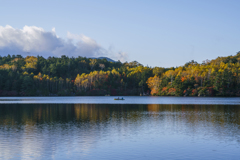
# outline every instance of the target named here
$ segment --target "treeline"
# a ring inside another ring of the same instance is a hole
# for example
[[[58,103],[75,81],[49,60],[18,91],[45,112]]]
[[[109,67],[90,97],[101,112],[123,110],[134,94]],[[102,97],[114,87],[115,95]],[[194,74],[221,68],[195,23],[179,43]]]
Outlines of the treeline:
[[[72,58],[65,56],[60,57],[62,58],[50,57],[46,59],[40,56],[36,57],[32,56],[23,57],[19,55],[8,56],[0,57],[0,96],[51,96],[60,95],[58,96],[89,95],[137,95],[145,93],[149,90],[146,82],[149,77],[153,76],[151,68],[145,67],[137,62],[136,61],[128,63],[115,62],[111,62],[105,59],[94,59],[82,57]]]
[[[223,57],[219,57],[211,61],[207,60],[200,64],[194,61],[187,63],[183,66],[173,69],[171,69],[163,73],[155,74],[155,76],[148,79],[147,83],[150,89],[152,95],[167,96],[240,96],[240,51],[234,56]]]
[[[83,57],[76,58],[64,56],[60,58],[50,57],[46,59],[41,56],[36,57],[32,56],[23,57],[20,55],[16,55],[0,57],[0,96],[62,96],[85,95],[94,96],[99,95],[145,95],[174,96],[240,96],[240,52],[234,56],[220,57],[211,61],[207,60],[200,64],[194,61],[188,62],[184,66],[168,68],[156,67],[152,68],[141,64],[135,61],[127,63],[115,62],[111,62],[106,59],[94,59]]]

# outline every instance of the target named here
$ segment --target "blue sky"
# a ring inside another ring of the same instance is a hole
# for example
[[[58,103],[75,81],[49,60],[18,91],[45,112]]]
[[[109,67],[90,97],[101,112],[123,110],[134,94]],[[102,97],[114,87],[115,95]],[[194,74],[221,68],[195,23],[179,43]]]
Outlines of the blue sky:
[[[66,51],[66,55],[73,56],[107,56],[116,60],[118,59],[130,61],[136,60],[144,65],[166,67],[178,66],[183,65],[190,60],[194,60],[200,63],[204,60],[209,59],[213,59],[219,56],[235,55],[240,49],[240,26],[239,15],[240,1],[214,0],[148,0],[123,0],[119,1],[101,0],[72,0],[64,1],[60,0],[38,1],[8,0],[10,1],[1,1],[0,10],[0,26],[2,26],[0,33],[7,33],[5,37],[0,38],[0,55],[13,52],[10,48],[15,48],[14,51],[25,53],[26,47],[33,54],[54,55],[54,56],[62,54]],[[40,43],[36,38],[33,43],[24,34],[24,26],[33,26],[44,29],[41,34],[37,34],[36,28],[25,28],[25,29],[34,33],[33,37],[45,35]],[[19,48],[19,43],[14,44],[16,39],[23,39],[27,40]],[[37,44],[41,44],[42,49],[33,49]],[[52,33],[52,28],[56,28],[53,36],[45,36]],[[12,26],[12,29],[6,29],[6,25]],[[64,47],[56,51],[59,45]],[[48,38],[49,43],[42,43]],[[25,46],[27,42],[33,46]],[[44,47],[44,45],[48,45],[54,41],[50,46]],[[22,31],[21,36],[17,33]],[[9,33],[14,32],[14,34]]]

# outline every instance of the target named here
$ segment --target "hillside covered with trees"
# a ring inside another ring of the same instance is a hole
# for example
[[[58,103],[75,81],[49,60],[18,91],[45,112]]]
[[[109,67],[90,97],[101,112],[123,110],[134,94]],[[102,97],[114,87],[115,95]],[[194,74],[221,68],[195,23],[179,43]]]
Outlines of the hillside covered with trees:
[[[127,63],[115,62],[111,62],[104,59],[94,59],[82,57],[72,58],[65,56],[59,58],[53,57],[45,58],[40,56],[36,57],[31,56],[23,57],[19,55],[0,57],[0,96],[61,96],[86,95],[90,96],[111,95],[146,95],[171,96],[240,96],[240,51],[235,56],[219,57],[211,61],[207,60],[200,64],[194,61],[189,62],[182,66],[175,68],[152,67],[144,66],[136,61]]]

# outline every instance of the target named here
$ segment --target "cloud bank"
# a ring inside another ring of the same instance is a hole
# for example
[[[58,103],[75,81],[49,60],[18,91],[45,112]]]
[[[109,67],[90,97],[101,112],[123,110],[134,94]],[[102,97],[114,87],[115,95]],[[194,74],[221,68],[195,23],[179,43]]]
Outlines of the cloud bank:
[[[4,26],[6,27],[0,26],[0,56],[4,56],[8,54],[12,55],[13,54],[20,54],[24,56],[31,55],[40,55],[47,58],[47,57],[52,56],[60,57],[61,55],[65,55],[71,57],[75,57],[79,56],[86,57],[101,57],[106,56],[112,58],[116,58],[124,63],[127,59],[127,53],[121,52],[115,54],[107,50],[102,47],[93,39],[84,35],[79,35],[73,34],[69,32],[67,34],[67,39],[60,38],[56,33],[54,28],[50,31],[46,31],[42,28],[34,26],[24,26],[23,29],[16,29],[8,25]]]

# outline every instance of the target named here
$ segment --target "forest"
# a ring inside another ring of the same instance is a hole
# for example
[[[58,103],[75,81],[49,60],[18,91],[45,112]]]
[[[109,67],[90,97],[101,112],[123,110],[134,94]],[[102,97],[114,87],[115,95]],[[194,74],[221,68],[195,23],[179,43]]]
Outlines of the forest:
[[[121,63],[120,61],[112,62],[105,59],[97,59],[82,57],[68,57],[66,56],[45,58],[41,56],[30,56],[24,57],[20,55],[16,55],[0,56],[0,96],[103,96],[107,95],[116,96],[146,95],[163,96],[240,96],[240,51],[235,56],[221,57],[211,60],[206,60],[199,64],[193,60],[187,63],[182,66],[169,68],[144,66],[137,61]]]

